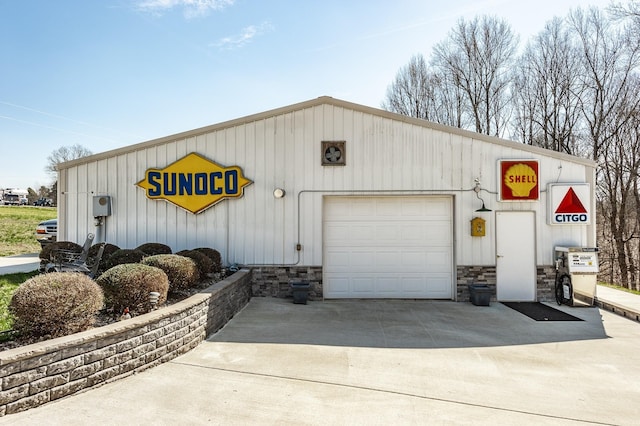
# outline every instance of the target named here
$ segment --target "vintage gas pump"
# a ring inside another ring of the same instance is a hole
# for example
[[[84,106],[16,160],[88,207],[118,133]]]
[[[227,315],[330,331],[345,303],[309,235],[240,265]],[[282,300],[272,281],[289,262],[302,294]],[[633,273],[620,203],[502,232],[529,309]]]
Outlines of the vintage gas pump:
[[[592,306],[595,302],[597,283],[597,273],[599,272],[598,253],[598,248],[586,247],[555,247],[556,270],[555,291],[556,300],[558,304],[564,303],[572,306],[585,305]]]

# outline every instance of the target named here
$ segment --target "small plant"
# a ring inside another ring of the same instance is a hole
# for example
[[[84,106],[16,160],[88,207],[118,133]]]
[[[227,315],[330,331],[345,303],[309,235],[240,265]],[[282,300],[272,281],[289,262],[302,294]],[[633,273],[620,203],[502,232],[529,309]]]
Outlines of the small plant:
[[[162,269],[166,274],[169,280],[169,291],[174,292],[187,289],[195,286],[199,279],[199,274],[197,266],[193,260],[179,255],[171,254],[161,254],[147,257],[142,260],[143,264],[156,267]]]
[[[158,268],[141,264],[120,264],[104,272],[95,282],[104,290],[106,308],[113,309],[114,314],[122,313],[125,308],[136,313],[143,313],[149,311],[149,292],[160,292],[158,305],[165,303],[169,285],[169,281],[165,272]]]
[[[95,315],[103,306],[103,293],[101,288],[93,281],[84,274],[55,272],[36,276],[23,283],[14,293],[9,306],[10,311],[14,318],[14,328],[21,336],[30,337],[58,337],[82,331],[91,327],[94,323]]]
[[[118,249],[112,253],[109,257],[106,265],[108,269],[121,264],[137,263],[141,262],[145,255],[144,253],[138,250],[134,249]]]
[[[140,250],[147,256],[151,256],[161,254],[172,254],[172,251],[170,247],[164,244],[160,243],[146,243],[137,247],[136,250]]]
[[[216,250],[212,248],[204,247],[194,249],[194,250],[202,253],[209,257],[213,263],[213,268],[212,273],[218,273],[222,272],[222,261],[220,253]]]
[[[208,274],[213,273],[214,265],[211,259],[207,256],[201,252],[194,250],[184,250],[175,254],[182,256],[192,259],[196,264],[201,278],[205,278]]]

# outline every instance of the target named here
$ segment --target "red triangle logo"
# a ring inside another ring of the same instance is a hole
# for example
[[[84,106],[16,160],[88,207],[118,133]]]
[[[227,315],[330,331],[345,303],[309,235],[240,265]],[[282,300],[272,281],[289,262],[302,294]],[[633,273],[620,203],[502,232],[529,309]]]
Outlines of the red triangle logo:
[[[563,199],[559,205],[555,213],[569,213],[573,214],[580,213],[587,213],[587,211],[574,191],[573,188],[570,187]]]

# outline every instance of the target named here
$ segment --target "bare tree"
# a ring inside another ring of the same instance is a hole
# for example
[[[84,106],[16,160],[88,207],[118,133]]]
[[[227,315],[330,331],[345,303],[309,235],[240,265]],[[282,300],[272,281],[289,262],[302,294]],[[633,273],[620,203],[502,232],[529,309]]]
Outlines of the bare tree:
[[[423,56],[419,54],[412,57],[407,65],[402,68],[397,74],[395,80],[387,89],[386,99],[382,104],[383,109],[412,117],[433,120],[432,114],[433,104],[433,84],[430,84],[430,76]]]
[[[544,30],[528,43],[515,68],[513,78],[515,115],[513,123],[518,138],[525,143],[576,155],[572,141],[576,139],[581,92],[578,53],[571,40],[571,36],[560,18],[555,18],[546,24]]]
[[[580,73],[582,81],[581,112],[585,125],[587,147],[589,156],[598,161],[610,140],[640,106],[640,100],[632,91],[630,79],[636,68],[640,59],[640,45],[632,42],[633,36],[628,29],[614,27],[601,11],[594,7],[585,12],[581,9],[570,12],[569,21],[576,36],[580,52],[582,68]],[[621,112],[626,112],[627,116],[621,116]],[[611,119],[616,119],[613,126]]]
[[[55,178],[57,174],[59,164],[64,162],[92,155],[92,152],[78,144],[70,146],[63,146],[53,151],[47,158],[47,164],[45,168],[45,171],[51,174]]]
[[[412,117],[419,118],[457,127],[463,127],[463,94],[445,75],[430,70],[422,55],[416,55],[410,59],[409,63],[399,70],[393,83],[388,87],[386,97],[381,105],[383,109]]]
[[[507,107],[509,100],[509,70],[514,57],[518,40],[505,20],[487,16],[468,22],[461,19],[446,40],[436,45],[434,49],[432,63],[444,75],[450,76],[451,83],[465,95],[464,112],[469,116],[475,131],[486,134],[500,136],[506,128],[508,114]]]
[[[617,2],[611,4],[608,9],[613,18],[621,20],[629,19],[633,22],[631,23],[636,27],[636,31],[640,30],[640,1],[634,0],[624,4]]]
[[[608,141],[607,147],[601,151],[600,168],[598,183],[598,209],[602,220],[599,224],[602,235],[600,243],[604,257],[611,259],[609,275],[616,282],[630,288],[634,287],[638,288],[640,277],[638,276],[639,260],[640,217],[638,213],[640,206],[640,199],[638,177],[640,170],[640,113],[632,104],[633,112],[624,109],[616,110],[619,120],[611,119],[608,125],[615,129]],[[640,80],[636,77],[632,77],[632,84],[636,97],[640,97]],[[622,126],[616,121],[623,121]]]

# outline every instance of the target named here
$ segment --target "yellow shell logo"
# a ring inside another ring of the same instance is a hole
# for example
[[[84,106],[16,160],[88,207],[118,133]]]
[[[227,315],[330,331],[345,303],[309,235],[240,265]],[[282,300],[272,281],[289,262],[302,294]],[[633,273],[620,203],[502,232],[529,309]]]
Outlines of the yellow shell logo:
[[[537,176],[535,170],[527,164],[518,163],[509,167],[504,175],[504,183],[511,190],[514,197],[529,197],[531,191],[537,184]]]
[[[192,213],[198,213],[227,198],[237,198],[243,196],[244,187],[253,182],[244,176],[239,166],[223,167],[195,153],[192,153],[162,169],[148,169],[145,174],[145,178],[135,184],[144,189],[148,198],[153,199],[163,199]]]

